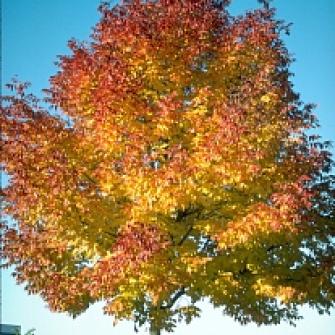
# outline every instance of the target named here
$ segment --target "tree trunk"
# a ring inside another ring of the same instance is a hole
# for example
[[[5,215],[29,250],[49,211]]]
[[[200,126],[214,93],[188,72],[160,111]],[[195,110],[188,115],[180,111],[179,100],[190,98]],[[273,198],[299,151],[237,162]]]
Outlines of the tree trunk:
[[[150,329],[149,334],[152,335],[161,335],[160,329],[157,329],[151,326]]]

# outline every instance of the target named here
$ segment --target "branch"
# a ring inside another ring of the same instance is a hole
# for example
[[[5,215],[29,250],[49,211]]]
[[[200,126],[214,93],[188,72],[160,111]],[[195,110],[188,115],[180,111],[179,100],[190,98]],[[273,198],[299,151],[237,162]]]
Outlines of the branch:
[[[92,183],[95,184],[97,184],[97,181],[92,178],[92,177],[87,174],[88,173],[83,172],[82,175],[88,180]]]
[[[185,294],[185,287],[182,287],[182,288],[175,293],[175,294],[166,305],[160,306],[160,309],[164,310],[165,309],[170,309],[174,304],[181,296]]]
[[[177,213],[176,222],[180,222],[188,216],[192,215],[193,214],[198,213],[198,217],[199,216],[201,212],[201,208],[197,207],[190,206],[190,207],[184,210],[178,210]]]
[[[191,230],[192,232],[193,226],[191,225],[187,231],[178,243],[177,246],[181,246],[190,234]]]

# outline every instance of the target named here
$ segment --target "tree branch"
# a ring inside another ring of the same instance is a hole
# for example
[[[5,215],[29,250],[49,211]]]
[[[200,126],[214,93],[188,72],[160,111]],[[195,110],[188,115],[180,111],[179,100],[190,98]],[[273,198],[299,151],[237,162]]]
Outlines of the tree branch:
[[[166,309],[170,309],[181,296],[185,294],[185,287],[182,287],[182,288],[175,293],[175,294],[166,305],[159,306],[161,307],[159,308],[163,310]]]
[[[187,231],[178,243],[177,246],[181,246],[190,234],[193,228],[192,224],[188,229]]]
[[[91,177],[91,176],[84,172],[82,174],[87,180],[96,185],[97,183],[98,182]]]

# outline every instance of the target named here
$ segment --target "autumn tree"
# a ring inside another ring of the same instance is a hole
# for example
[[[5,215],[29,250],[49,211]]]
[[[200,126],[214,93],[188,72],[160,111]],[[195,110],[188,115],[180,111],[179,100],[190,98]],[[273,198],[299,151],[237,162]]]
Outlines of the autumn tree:
[[[241,323],[276,324],[283,320],[292,323],[298,318],[298,306],[308,304],[321,312],[328,312],[335,303],[334,264],[335,213],[333,163],[327,145],[309,130],[317,126],[312,105],[304,105],[292,87],[289,69],[291,60],[281,38],[286,25],[275,18],[275,10],[268,5],[234,18],[227,11],[228,1],[200,0],[180,0],[138,1],[133,0],[112,7],[105,3],[100,7],[101,17],[88,43],[70,42],[71,55],[59,57],[59,73],[51,77],[45,100],[56,110],[44,109],[37,98],[27,92],[26,84],[16,81],[10,84],[13,94],[2,97],[1,119],[2,167],[11,179],[3,191],[2,257],[14,268],[17,282],[24,283],[28,292],[41,295],[52,310],[77,315],[97,301],[106,301],[104,311],[118,320],[131,318],[137,326],[148,325],[151,334],[160,334],[161,330],[171,331],[182,318],[189,322],[201,312],[195,303],[205,298]]]

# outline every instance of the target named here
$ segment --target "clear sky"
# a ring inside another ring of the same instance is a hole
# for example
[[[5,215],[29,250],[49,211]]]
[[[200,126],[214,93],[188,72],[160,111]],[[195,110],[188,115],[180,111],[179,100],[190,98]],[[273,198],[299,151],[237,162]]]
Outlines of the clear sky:
[[[72,36],[80,40],[88,39],[92,27],[97,21],[99,17],[97,9],[100,0],[2,0],[2,83],[7,83],[16,73],[20,79],[32,82],[32,91],[41,97],[41,89],[48,87],[48,78],[57,71],[54,63],[57,55],[68,53],[67,42]],[[325,139],[335,140],[335,101],[334,97],[335,59],[335,0],[273,0],[278,10],[277,17],[293,23],[290,37],[284,37],[289,50],[297,58],[290,70],[296,74],[293,81],[304,102],[315,102],[318,106],[316,112],[321,124],[319,132]],[[37,296],[28,296],[21,286],[17,286],[7,270],[2,272],[2,322],[21,325],[24,332],[31,328],[36,328],[36,335],[71,335],[108,334],[129,335],[134,333],[132,323],[124,322],[113,328],[111,317],[103,316],[100,304],[93,306],[85,313],[74,320],[64,314],[54,314],[47,309],[44,302]],[[224,317],[219,310],[213,310],[208,304],[203,304],[203,313],[201,318],[195,320],[189,325],[180,324],[175,331],[175,335],[198,334],[214,335],[221,334],[251,335],[255,334],[320,335],[328,335],[335,334],[335,310],[332,316],[320,316],[314,311],[307,308],[301,309],[305,320],[299,321],[296,328],[283,324],[277,326],[257,327],[253,325],[241,326],[228,317]],[[233,14],[258,6],[257,0],[232,0],[231,10]],[[143,329],[139,334],[146,334]]]

